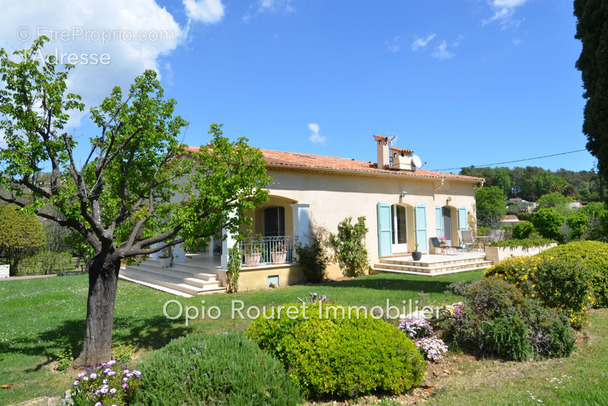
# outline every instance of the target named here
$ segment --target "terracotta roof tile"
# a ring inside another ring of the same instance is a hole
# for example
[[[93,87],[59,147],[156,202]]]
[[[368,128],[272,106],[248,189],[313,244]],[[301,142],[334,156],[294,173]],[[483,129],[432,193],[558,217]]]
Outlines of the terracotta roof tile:
[[[391,151],[395,151],[401,153],[403,153],[407,155],[412,155],[413,153],[413,151],[408,149],[398,148],[394,147],[390,147]]]
[[[261,149],[263,156],[267,163],[268,167],[301,168],[355,173],[398,176],[417,178],[453,179],[474,182],[483,182],[482,178],[437,172],[420,169],[413,171],[401,171],[389,169],[378,169],[377,164],[370,161],[361,161],[352,159],[300,153]],[[188,147],[187,150],[193,152],[197,151],[199,147]]]

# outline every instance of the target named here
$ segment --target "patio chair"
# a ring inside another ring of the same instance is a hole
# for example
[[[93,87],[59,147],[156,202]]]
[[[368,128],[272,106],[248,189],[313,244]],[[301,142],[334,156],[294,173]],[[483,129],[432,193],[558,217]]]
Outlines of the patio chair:
[[[430,240],[434,248],[440,249],[442,254],[447,255],[455,255],[457,251],[462,249],[462,247],[457,246],[453,246],[441,245],[438,238],[433,236]]]
[[[468,230],[464,230],[460,231],[460,236],[461,244],[465,247],[463,248],[467,251],[473,250],[471,249],[474,248],[475,242],[473,236],[472,231]]]

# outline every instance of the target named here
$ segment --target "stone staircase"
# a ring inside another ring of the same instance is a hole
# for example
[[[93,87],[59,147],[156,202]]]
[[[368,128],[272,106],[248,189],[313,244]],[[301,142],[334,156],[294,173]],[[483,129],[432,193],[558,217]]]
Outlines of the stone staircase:
[[[191,263],[184,263],[174,264],[169,268],[162,268],[159,261],[147,260],[137,266],[128,266],[121,270],[119,278],[141,284],[156,289],[184,297],[191,297],[203,294],[225,292],[226,288],[221,286],[221,282],[217,279],[217,275],[210,270],[201,267]]]
[[[447,255],[436,255],[430,254],[424,255],[420,261],[413,261],[410,256],[398,257],[382,258],[374,265],[373,269],[378,272],[387,272],[434,276],[453,273],[489,268],[493,262],[485,260],[485,254],[479,253],[465,253],[467,254]]]

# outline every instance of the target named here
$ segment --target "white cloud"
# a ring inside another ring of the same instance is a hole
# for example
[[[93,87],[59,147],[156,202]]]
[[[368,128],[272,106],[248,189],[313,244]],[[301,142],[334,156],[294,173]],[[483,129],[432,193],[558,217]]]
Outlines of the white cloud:
[[[260,14],[268,12],[275,13],[280,12],[284,12],[291,13],[296,11],[292,4],[292,0],[258,0],[256,7],[251,7],[247,13],[243,18],[244,21],[248,21],[254,17]]]
[[[426,37],[417,37],[412,44],[410,48],[414,51],[420,50],[418,49],[425,48],[436,36],[435,32]]]
[[[308,128],[311,132],[311,134],[309,138],[310,141],[314,143],[324,143],[327,141],[327,137],[323,136],[319,134],[320,128],[319,124],[314,123],[310,123],[309,125],[308,123]]]
[[[224,6],[220,0],[182,0],[188,16],[190,20],[206,23],[216,23],[222,20],[224,13]]]
[[[524,5],[529,0],[488,0],[488,3],[494,14],[489,18],[482,21],[483,25],[486,25],[495,22],[497,22],[503,30],[511,26],[518,26],[521,21],[513,19],[516,8]]]
[[[187,28],[180,26],[166,8],[160,6],[153,0],[89,0],[85,2],[75,2],[71,0],[29,0],[27,8],[18,2],[8,2],[0,16],[0,45],[10,53],[30,46],[33,39],[40,35],[47,35],[50,39],[43,49],[43,55],[56,54],[66,62],[69,54],[77,58],[76,68],[71,71],[68,81],[69,91],[81,95],[87,107],[98,105],[110,92],[115,85],[127,89],[135,77],[147,69],[170,73],[170,66],[163,59],[187,39]],[[217,21],[223,10],[220,0],[184,0],[186,12],[192,20],[207,22]],[[105,63],[85,63],[84,56],[90,59],[94,53],[98,57],[105,55]],[[82,115],[73,117],[70,126],[78,126]]]
[[[395,36],[392,40],[384,42],[389,52],[394,53],[398,52],[400,49],[400,40],[399,36]]]
[[[454,48],[454,46],[450,47],[447,42],[447,41],[444,40],[437,46],[435,50],[431,55],[432,56],[438,59],[443,60],[452,59],[455,55],[456,54],[450,50]]]

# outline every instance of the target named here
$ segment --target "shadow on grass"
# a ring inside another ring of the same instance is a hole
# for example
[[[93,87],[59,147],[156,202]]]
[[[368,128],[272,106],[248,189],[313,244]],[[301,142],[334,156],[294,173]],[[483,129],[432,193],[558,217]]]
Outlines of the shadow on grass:
[[[47,359],[34,367],[24,372],[34,372],[58,359],[65,350],[72,350],[72,356],[76,358],[82,347],[85,329],[85,320],[68,320],[63,322],[55,328],[31,335],[11,345],[5,344],[1,349],[3,354],[14,353],[33,356],[45,357]],[[116,330],[113,335],[113,344],[127,344],[146,349],[159,349],[173,339],[187,334],[192,329],[182,326],[176,326],[173,321],[161,316],[157,316],[145,319],[133,317],[128,318],[120,317],[114,319],[114,326],[123,326],[117,334]]]

